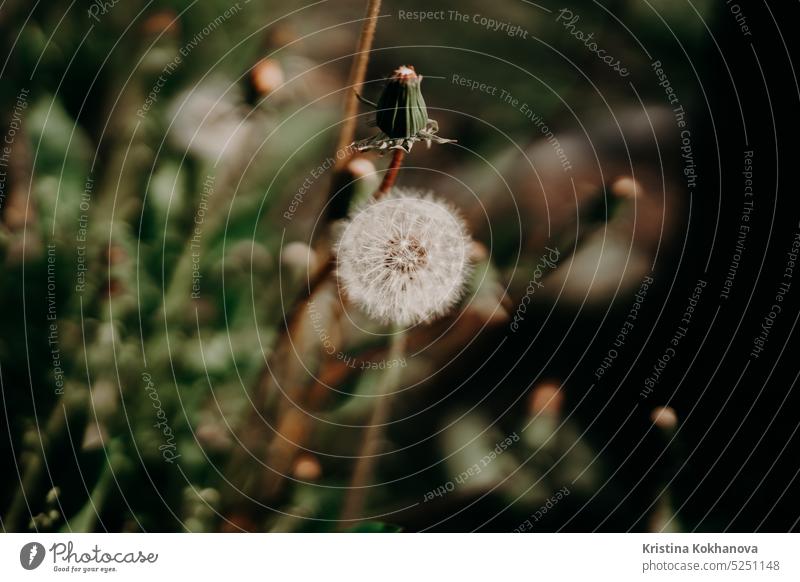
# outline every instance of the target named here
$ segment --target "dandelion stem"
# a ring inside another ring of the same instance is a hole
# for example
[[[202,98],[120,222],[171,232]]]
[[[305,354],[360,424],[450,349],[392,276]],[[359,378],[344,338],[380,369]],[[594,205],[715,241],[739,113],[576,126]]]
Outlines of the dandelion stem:
[[[368,0],[365,16],[349,76],[344,107],[344,117],[339,136],[336,151],[347,152],[350,144],[354,142],[359,100],[354,91],[364,82],[382,0]],[[330,251],[326,249],[320,252],[323,262],[321,268],[309,278],[308,284],[299,292],[299,296],[288,312],[279,331],[281,337],[279,344],[297,332],[297,327],[302,315],[306,312],[309,300],[323,284],[331,278],[335,267],[335,259]],[[347,178],[347,165],[350,160],[350,155],[336,155],[337,161],[332,172],[329,198],[333,199],[340,189],[343,180]],[[271,375],[268,366],[262,374],[258,390],[263,391]],[[246,458],[236,458],[232,463],[233,467],[241,466]],[[261,424],[260,415],[254,415],[254,422]]]
[[[349,529],[362,515],[368,491],[369,484],[372,480],[377,457],[380,447],[383,434],[390,416],[390,407],[394,393],[399,385],[401,367],[395,367],[385,370],[378,386],[377,399],[372,412],[360,452],[355,467],[351,484],[345,499],[341,516],[340,529]],[[405,332],[395,331],[392,338],[388,357],[389,361],[397,361],[401,359],[405,350],[406,340]]]
[[[358,98],[355,92],[359,86],[363,84],[365,77],[381,4],[381,0],[369,0],[366,11],[365,20],[359,39],[354,60],[351,67],[346,95],[344,118],[340,133],[336,151],[343,151],[354,141],[358,107]],[[336,157],[338,161],[335,168],[335,173],[340,172],[346,165],[349,156]]]
[[[357,117],[360,98],[359,91],[365,80],[367,68],[375,33],[381,0],[368,0],[365,16],[351,67],[345,94],[344,114],[336,147],[336,162],[332,171],[328,195],[329,203],[326,211],[327,215],[325,221],[330,222],[344,217],[347,213],[352,187],[352,177],[346,169],[354,153],[352,146],[355,140]],[[325,244],[323,239],[321,247]]]
[[[400,168],[405,156],[405,151],[401,149],[394,150],[392,159],[381,184],[374,196],[376,200],[388,193],[394,185]]]
[[[323,266],[319,269],[309,278],[308,285],[304,288],[298,291],[300,296],[297,300],[292,308],[287,314],[283,322],[283,328],[290,332],[294,332],[296,322],[298,321],[300,314],[304,312],[308,301],[315,293],[322,284],[326,281],[334,271],[335,263],[333,256],[328,256]]]
[[[322,268],[312,275],[304,292],[284,321],[285,328],[289,330],[293,330],[293,325],[300,313],[304,311],[307,300],[313,295],[321,284],[333,273],[335,265],[335,258],[329,255],[326,259]],[[400,168],[405,157],[405,151],[399,149],[395,149],[393,155],[391,162],[386,172],[379,188],[373,195],[375,199],[379,199],[390,191],[396,180]]]
[[[348,87],[354,89],[364,83],[367,66],[374,37],[381,0],[368,0],[365,18],[358,43],[348,82]],[[300,314],[304,311],[307,301],[316,291],[321,284],[332,274],[335,264],[334,258],[328,254],[324,259],[323,267],[314,274],[309,281],[308,285],[284,321],[284,329],[291,331]],[[337,151],[344,150],[355,138],[356,115],[358,107],[358,99],[356,91],[352,90],[347,92],[343,122],[337,146]],[[350,156],[337,156],[337,161],[332,178],[331,197],[337,192],[336,184],[348,161]],[[394,169],[395,176],[398,169]]]

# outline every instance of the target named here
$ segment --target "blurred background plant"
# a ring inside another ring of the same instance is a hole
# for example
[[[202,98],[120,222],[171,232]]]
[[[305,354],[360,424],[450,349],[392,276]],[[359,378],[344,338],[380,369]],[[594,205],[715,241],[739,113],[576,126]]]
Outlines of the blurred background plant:
[[[710,2],[694,3],[696,16],[665,1],[646,11],[639,2],[579,3],[580,25],[628,65],[636,85],[622,79],[555,22],[556,11],[519,1],[491,7],[491,18],[523,26],[528,38],[511,37],[471,19],[490,12],[485,3],[470,0],[454,6],[469,22],[403,20],[398,11],[431,10],[423,1],[349,3],[209,1],[62,5],[6,1],[1,9],[3,136],[13,136],[0,201],[2,434],[0,513],[6,531],[318,531],[515,530],[528,520],[533,530],[714,528],[726,518],[689,505],[687,518],[675,518],[676,498],[691,488],[671,472],[685,461],[678,408],[686,402],[670,388],[644,401],[630,372],[656,319],[681,259],[687,206],[674,117],[641,46],[659,58],[685,108],[691,111],[701,92],[684,59],[707,48],[702,17],[713,24],[719,15]],[[435,192],[458,208],[473,235],[469,292],[452,314],[405,332],[403,354],[391,347],[387,329],[344,301],[330,271],[330,248],[340,219],[378,188],[390,159],[345,147],[373,132],[368,108],[351,109],[353,88],[375,100],[387,75],[401,64],[414,64],[424,76],[428,111],[455,145],[414,148],[397,175],[397,184]],[[624,351],[601,381],[595,374],[648,277],[655,279]],[[395,379],[390,409],[377,416],[388,375]],[[663,23],[683,42],[680,53]],[[637,34],[620,34],[620,20]],[[486,86],[470,90],[459,78]]]

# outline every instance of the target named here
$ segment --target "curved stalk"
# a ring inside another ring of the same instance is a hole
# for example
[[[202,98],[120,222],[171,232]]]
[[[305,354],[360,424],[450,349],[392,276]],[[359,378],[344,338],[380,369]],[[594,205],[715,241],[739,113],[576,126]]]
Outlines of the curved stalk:
[[[360,452],[356,463],[350,488],[346,496],[341,516],[340,529],[347,529],[352,526],[354,521],[361,519],[367,496],[369,484],[373,479],[377,456],[390,414],[393,395],[398,389],[401,376],[400,366],[387,369],[381,379],[376,396],[377,400],[373,409]],[[400,360],[405,352],[406,336],[405,332],[395,332],[392,338],[388,357],[390,361]]]

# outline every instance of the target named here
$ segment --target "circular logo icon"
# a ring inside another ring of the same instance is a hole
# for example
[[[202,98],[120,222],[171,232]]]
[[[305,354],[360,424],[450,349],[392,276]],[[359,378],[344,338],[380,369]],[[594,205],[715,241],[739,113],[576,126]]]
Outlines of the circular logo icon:
[[[45,549],[43,545],[37,542],[29,542],[23,546],[20,552],[20,562],[23,568],[27,570],[32,570],[41,565],[45,557]]]

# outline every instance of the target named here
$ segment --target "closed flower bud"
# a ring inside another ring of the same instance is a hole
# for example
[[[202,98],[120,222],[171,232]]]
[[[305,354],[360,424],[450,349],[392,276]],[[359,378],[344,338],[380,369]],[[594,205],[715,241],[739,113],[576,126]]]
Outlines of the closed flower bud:
[[[611,191],[616,197],[632,199],[639,197],[643,192],[643,188],[639,182],[631,177],[624,176],[617,179],[611,184]]]
[[[421,92],[422,76],[417,74],[413,67],[404,65],[396,69],[388,81],[377,103],[373,103],[357,94],[361,101],[377,110],[375,123],[381,131],[378,135],[359,141],[354,144],[359,151],[375,150],[401,149],[409,153],[415,142],[424,141],[429,147],[432,142],[443,144],[455,141],[437,136],[438,124],[435,120],[428,118],[427,108]]]
[[[321,466],[318,460],[314,455],[308,454],[301,454],[295,462],[293,469],[293,476],[297,479],[304,481],[315,481],[319,479],[322,474]]]
[[[375,175],[376,171],[375,165],[371,161],[364,157],[356,157],[347,164],[347,169],[352,178],[356,180]]]
[[[348,297],[373,317],[385,323],[410,325],[430,320],[447,312],[461,298],[469,268],[471,242],[462,219],[450,206],[429,196],[422,196],[418,193],[395,189],[389,196],[370,203],[357,212],[346,225],[337,246],[337,266],[339,279]]]
[[[664,430],[669,431],[675,428],[678,422],[677,414],[673,408],[666,406],[661,406],[653,409],[650,416],[651,420],[655,426]]]
[[[278,62],[273,59],[265,58],[258,62],[253,68],[251,72],[251,82],[254,88],[259,94],[268,95],[279,88],[284,82],[284,75],[283,70]]]
[[[410,137],[425,129],[428,121],[427,109],[421,91],[422,76],[417,74],[412,66],[402,66],[395,70],[378,101],[376,115],[376,121],[378,128],[391,138],[401,138]]]

